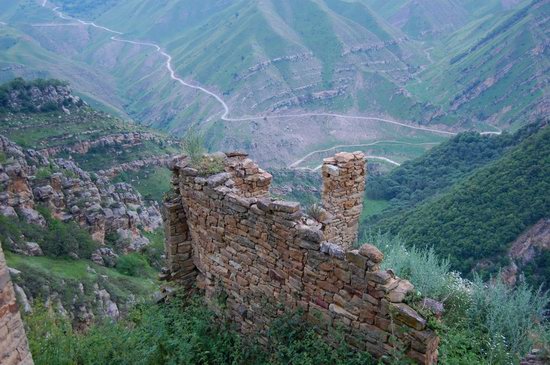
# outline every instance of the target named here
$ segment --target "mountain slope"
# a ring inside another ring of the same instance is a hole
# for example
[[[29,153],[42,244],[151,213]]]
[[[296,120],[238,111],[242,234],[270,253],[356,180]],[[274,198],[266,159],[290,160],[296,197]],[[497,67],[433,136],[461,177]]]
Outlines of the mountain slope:
[[[1,19],[8,24],[0,29],[17,34],[6,36],[6,46],[15,39],[19,42],[0,59],[9,71],[4,76],[36,75],[37,70],[70,80],[82,89],[82,93],[144,124],[181,135],[192,125],[198,125],[207,133],[213,149],[244,149],[266,166],[285,166],[311,152],[336,145],[363,144],[392,140],[398,143],[388,147],[387,159],[403,153],[405,160],[419,155],[413,151],[404,152],[403,143],[438,143],[444,134],[416,130],[372,118],[400,121],[407,125],[430,124],[431,128],[443,131],[512,129],[547,112],[547,35],[547,2],[488,1],[482,6],[473,1],[461,2],[446,0],[381,2],[373,1],[314,0],[294,1],[253,0],[163,1],[144,0],[87,2],[59,0],[42,7],[37,3],[10,5]],[[94,20],[96,25],[57,15],[52,10],[54,4],[76,16]],[[429,24],[426,29],[394,23],[395,16]],[[38,55],[59,56],[61,67],[52,62],[39,63]],[[438,37],[418,38],[417,34],[434,30]],[[452,24],[448,31],[437,33],[440,24]]]
[[[408,0],[396,0],[392,1],[376,0],[363,0],[368,6],[374,9],[385,19],[392,25],[397,27],[410,36],[414,38],[425,39],[429,39],[442,34],[448,34],[454,31],[470,22],[483,17],[489,14],[494,13],[514,7],[517,4],[522,2],[522,0],[509,1],[495,0],[488,0],[481,2],[473,0],[464,0],[460,1],[446,0],[422,0],[418,1]]]
[[[160,269],[163,243],[162,220],[158,203],[160,196],[151,196],[149,202],[128,183],[136,183],[129,176],[134,173],[143,179],[137,185],[147,193],[155,193],[164,186],[168,189],[169,181],[155,181],[157,186],[150,186],[148,174],[161,174],[163,166],[179,148],[178,142],[92,109],[80,98],[72,94],[66,83],[55,80],[37,80],[30,82],[17,79],[0,87],[0,237],[14,280],[19,298],[26,310],[43,300],[67,314],[76,326],[85,328],[95,319],[111,318],[116,319],[140,301],[150,298],[157,285],[155,269]],[[79,167],[78,161],[87,166],[87,171]],[[4,135],[17,140],[18,145]]]
[[[376,200],[382,199],[390,202],[393,210],[407,209],[435,195],[442,193],[477,169],[501,157],[505,152],[514,147],[539,130],[545,123],[541,121],[526,126],[513,134],[505,133],[496,136],[492,135],[483,135],[473,132],[462,133],[439,145],[417,159],[406,162],[386,175],[375,175],[370,177],[366,193],[368,198]]]
[[[448,192],[428,200],[414,208],[381,221],[374,228],[400,235],[407,238],[408,242],[419,247],[433,247],[442,255],[449,255],[453,267],[466,273],[475,268],[484,271],[492,272],[508,263],[508,250],[511,244],[522,232],[542,219],[550,216],[550,201],[547,193],[550,188],[550,129],[545,127],[497,160],[477,170],[473,174],[457,184]]]
[[[490,17],[470,25],[454,33],[442,43],[446,44],[438,51],[447,53],[437,63],[418,75],[418,80],[411,80],[406,88],[422,100],[429,101],[440,108],[441,114],[435,117],[434,121],[440,120],[449,123],[471,125],[481,121],[504,126],[510,125],[514,130],[523,123],[547,115],[550,105],[548,99],[550,79],[550,56],[547,41],[550,34],[549,19],[550,5],[548,1],[534,0],[520,10],[509,12],[503,17]]]

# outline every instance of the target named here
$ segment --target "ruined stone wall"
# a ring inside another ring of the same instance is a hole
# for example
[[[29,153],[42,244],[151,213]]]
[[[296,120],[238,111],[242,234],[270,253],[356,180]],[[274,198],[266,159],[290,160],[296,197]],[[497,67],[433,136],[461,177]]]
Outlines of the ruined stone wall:
[[[348,214],[345,209],[360,210],[362,201],[358,193],[364,190],[364,156],[360,153],[339,155],[325,163],[340,169],[337,176],[330,167],[324,168],[325,186],[324,201],[330,214],[323,223],[306,216],[298,203],[273,200],[267,195],[271,176],[242,154],[228,154],[225,160],[225,172],[209,176],[199,176],[199,171],[187,166],[184,159],[173,165],[175,183],[180,196],[167,201],[167,248],[171,277],[196,278],[196,286],[203,291],[208,302],[215,310],[226,310],[244,333],[265,333],[272,321],[280,316],[284,311],[302,309],[307,319],[317,324],[330,341],[329,329],[340,328],[349,344],[359,350],[366,350],[378,357],[394,352],[397,347],[419,363],[432,364],[437,361],[438,336],[427,327],[426,320],[402,301],[413,287],[408,281],[399,279],[390,271],[380,271],[380,264],[384,255],[373,246],[364,244],[359,250],[347,250],[358,237],[351,231],[355,226],[356,213]],[[189,245],[192,249],[191,257],[194,266],[189,264]],[[344,196],[352,191],[350,199]],[[339,237],[338,232],[346,237]]]
[[[364,197],[366,169],[366,162],[363,153],[341,153],[333,157],[325,159],[322,169],[323,180],[322,199],[323,207],[332,215],[330,223],[327,224],[325,230],[325,239],[331,242],[339,244],[346,248],[350,248],[357,242],[359,219],[362,209]]]
[[[33,361],[29,350],[26,336],[16,301],[15,293],[11,282],[8,269],[1,246],[0,247],[0,364],[5,365],[32,365]]]

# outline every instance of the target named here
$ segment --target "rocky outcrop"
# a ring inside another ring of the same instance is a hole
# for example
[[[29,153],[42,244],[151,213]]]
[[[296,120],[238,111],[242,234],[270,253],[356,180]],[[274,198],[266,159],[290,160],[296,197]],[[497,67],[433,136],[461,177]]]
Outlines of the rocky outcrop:
[[[7,216],[16,216],[30,223],[45,225],[45,219],[36,209],[37,204],[47,207],[55,218],[65,221],[74,221],[89,231],[95,241],[103,243],[107,234],[114,233],[120,237],[120,242],[129,251],[137,250],[148,243],[141,231],[153,231],[162,226],[162,219],[157,202],[145,203],[139,193],[126,183],[111,184],[110,179],[83,171],[73,161],[62,159],[50,160],[40,153],[33,150],[24,150],[4,137],[0,136],[0,151],[3,155],[3,160],[0,164],[0,214]],[[20,249],[25,252],[25,248]]]
[[[536,253],[536,249],[546,250],[550,250],[550,218],[541,219],[541,220],[528,230],[516,239],[516,241],[512,244],[509,255],[513,259],[523,264],[531,261],[534,257]]]
[[[550,250],[550,218],[544,218],[539,221],[533,226],[527,230],[514,241],[510,247],[508,255],[512,263],[502,270],[501,275],[504,281],[511,286],[515,285],[521,272],[521,268],[535,259],[538,252]]]
[[[414,288],[411,283],[398,277],[390,270],[383,271],[379,268],[384,256],[376,247],[366,244],[357,249],[350,249],[357,237],[356,221],[362,205],[362,194],[365,184],[365,158],[361,152],[339,154],[325,161],[323,203],[327,214],[318,220],[304,214],[299,203],[271,199],[268,193],[271,177],[243,154],[231,153],[225,155],[225,171],[207,176],[189,166],[186,159],[179,159],[173,163],[175,193],[165,204],[166,255],[169,266],[163,277],[178,282],[189,291],[202,290],[210,306],[217,311],[225,311],[235,322],[242,332],[265,334],[271,322],[287,311],[302,310],[307,321],[317,324],[316,329],[336,346],[337,342],[332,336],[333,330],[338,329],[353,348],[381,357],[400,349],[413,361],[423,364],[436,364],[439,337],[429,328],[426,319],[404,302],[405,298]]]
[[[247,79],[253,74],[260,71],[264,70],[273,64],[277,64],[283,62],[293,62],[306,61],[312,58],[313,54],[309,52],[304,53],[287,56],[280,57],[264,61],[257,64],[248,68],[246,75],[240,79]]]
[[[78,96],[72,95],[71,90],[67,85],[57,82],[43,82],[43,84],[36,82],[20,87],[14,86],[7,95],[6,105],[11,112],[19,112],[32,107],[33,110],[42,111],[50,111],[53,109],[63,109],[65,112],[70,113],[70,108],[82,106],[86,104]]]
[[[14,289],[10,277],[10,275],[1,246],[0,244],[0,364],[5,365],[32,365],[33,361],[30,353],[22,319],[19,312]]]
[[[105,136],[92,140],[79,142],[72,145],[66,145],[46,148],[39,151],[48,157],[52,157],[62,152],[78,154],[86,154],[91,149],[97,147],[103,147],[120,146],[124,148],[130,147],[142,144],[143,142],[150,141],[161,143],[171,142],[161,138],[152,133],[146,132],[131,132],[127,133],[118,133]]]
[[[130,162],[121,164],[105,170],[99,170],[97,174],[111,179],[119,175],[120,173],[130,171],[138,171],[148,166],[153,166],[168,167],[171,162],[175,156],[165,155],[160,156],[156,156],[141,160],[137,160]]]

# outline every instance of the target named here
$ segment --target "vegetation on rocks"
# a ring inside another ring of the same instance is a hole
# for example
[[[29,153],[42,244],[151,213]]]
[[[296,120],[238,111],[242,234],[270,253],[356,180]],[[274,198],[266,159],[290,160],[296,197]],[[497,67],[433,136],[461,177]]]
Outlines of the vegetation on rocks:
[[[241,337],[227,318],[220,317],[208,310],[201,299],[195,298],[190,300],[175,299],[160,305],[146,304],[135,308],[126,319],[116,323],[108,322],[94,326],[85,333],[75,332],[66,319],[40,308],[26,318],[29,329],[30,346],[36,365],[65,364],[126,364],[131,365],[180,364],[296,364],[320,364],[363,365],[371,363],[369,354],[355,354],[343,343],[336,351],[318,336],[313,329],[306,326],[298,314],[285,316],[275,323],[269,335],[269,344],[267,348],[256,340],[254,336]]]
[[[17,109],[14,111],[21,112],[35,112],[39,111],[44,112],[60,111],[62,104],[61,105],[52,100],[48,101],[40,107],[37,107],[36,101],[33,98],[33,89],[37,89],[41,92],[45,91],[49,88],[67,87],[67,83],[57,80],[50,80],[38,79],[28,82],[20,78],[17,78],[7,83],[0,85],[0,113],[9,111],[13,111],[13,99],[17,98]],[[61,100],[67,107],[69,104],[66,99]]]
[[[409,299],[415,308],[428,316],[430,325],[436,329],[441,337],[440,357],[442,364],[515,364],[534,347],[546,347],[550,345],[547,334],[550,329],[550,323],[546,312],[550,302],[550,294],[539,289],[530,287],[523,281],[513,289],[504,283],[497,277],[485,282],[477,275],[472,281],[464,279],[457,273],[450,270],[448,260],[440,259],[432,249],[425,250],[409,245],[402,238],[377,234],[369,237],[386,255],[382,266],[393,269],[396,274],[411,281],[418,292],[416,296]],[[442,320],[436,320],[416,298],[425,297],[440,301],[444,307]]]
[[[61,257],[65,258],[74,257],[86,259],[90,258],[93,251],[99,247],[98,243],[94,242],[87,231],[79,227],[76,223],[72,222],[65,223],[53,218],[47,209],[40,209],[41,214],[46,218],[46,227],[28,223],[18,218],[0,216],[0,239],[5,249],[14,251],[16,252],[29,241],[37,243],[44,255],[51,257]]]

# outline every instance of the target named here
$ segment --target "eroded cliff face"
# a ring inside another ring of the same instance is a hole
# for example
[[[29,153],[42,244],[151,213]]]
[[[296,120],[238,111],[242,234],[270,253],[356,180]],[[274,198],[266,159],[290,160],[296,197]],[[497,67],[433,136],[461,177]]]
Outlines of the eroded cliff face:
[[[415,287],[409,282],[395,276],[393,272],[379,270],[384,255],[374,246],[366,244],[354,249],[357,238],[357,223],[363,200],[366,161],[362,152],[337,154],[334,158],[326,159],[323,168],[323,207],[315,219],[303,213],[299,203],[276,200],[269,197],[270,174],[262,170],[244,154],[232,153],[223,155],[224,171],[206,176],[200,171],[190,166],[184,157],[173,162],[175,194],[165,202],[166,251],[169,268],[165,273],[166,278],[177,282],[190,291],[201,289],[212,309],[226,311],[244,333],[265,333],[273,320],[287,311],[304,310],[306,320],[317,324],[320,332],[331,342],[331,329],[339,328],[351,346],[380,357],[399,349],[404,350],[408,357],[421,364],[437,363],[438,336],[427,326],[427,320],[405,303],[405,298]]]
[[[509,250],[508,256],[511,260],[511,264],[504,268],[501,274],[506,283],[513,286],[517,283],[519,277],[523,275],[522,270],[532,262],[536,260],[538,256],[546,252],[550,251],[550,218],[544,218],[528,229],[513,242]]]
[[[148,203],[144,202],[140,194],[128,184],[124,183],[113,184],[106,178],[82,170],[72,161],[59,158],[51,160],[41,153],[33,150],[24,150],[4,137],[0,135],[0,151],[2,158],[0,165],[0,215],[18,217],[31,224],[45,225],[45,218],[35,209],[40,205],[49,209],[54,217],[63,221],[74,221],[90,232],[94,240],[103,244],[107,234],[114,233],[121,237],[126,251],[137,251],[149,242],[140,231],[152,231],[162,226],[162,220],[158,205],[154,202]],[[14,249],[26,253],[26,247],[14,247]]]
[[[23,324],[17,305],[15,292],[10,277],[10,275],[1,246],[0,244],[0,364],[5,365],[32,365],[33,361],[28,347],[28,343]]]
[[[141,250],[150,243],[144,232],[156,230],[162,226],[162,218],[157,202],[145,202],[140,194],[127,183],[113,183],[105,176],[88,173],[77,166],[73,161],[59,158],[51,160],[36,150],[24,149],[0,135],[0,215],[8,217],[7,225],[25,222],[33,226],[44,227],[43,233],[51,229],[43,213],[48,212],[54,218],[63,222],[73,222],[90,233],[99,246],[89,257],[79,257],[77,252],[70,251],[68,255],[74,259],[90,258],[95,264],[107,267],[114,267],[121,255]],[[76,328],[85,328],[96,319],[105,318],[116,319],[130,308],[144,293],[132,293],[132,287],[119,282],[92,266],[90,261],[83,278],[78,280],[74,278],[43,277],[30,265],[21,270],[11,269],[20,306],[26,311],[31,311],[36,299],[40,297],[50,307],[72,319]],[[25,232],[25,237],[16,237],[8,232],[4,247],[17,254],[28,256],[43,256],[46,251]],[[59,245],[68,245],[61,236]],[[119,291],[122,284],[124,292]]]

